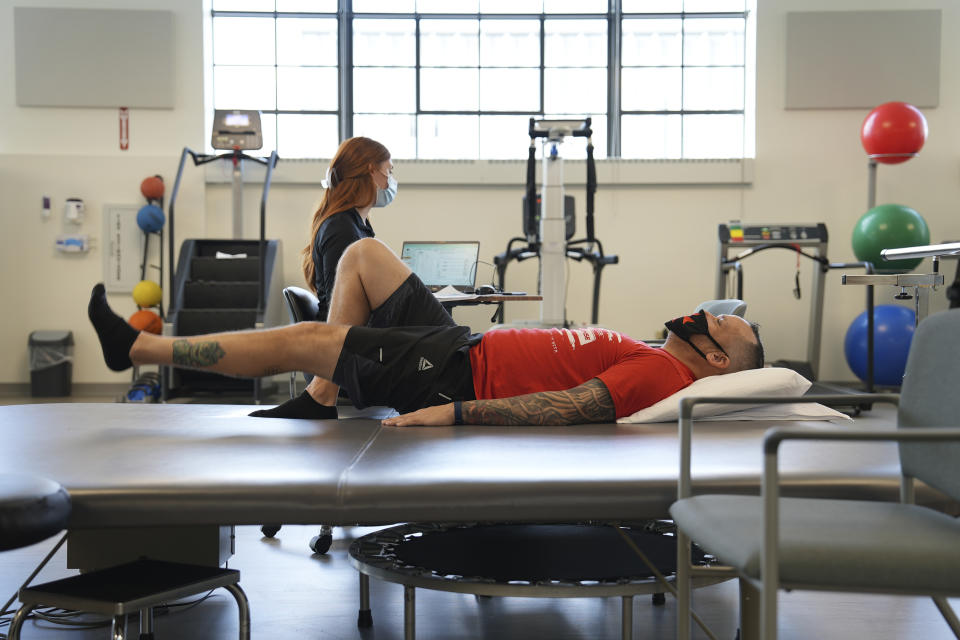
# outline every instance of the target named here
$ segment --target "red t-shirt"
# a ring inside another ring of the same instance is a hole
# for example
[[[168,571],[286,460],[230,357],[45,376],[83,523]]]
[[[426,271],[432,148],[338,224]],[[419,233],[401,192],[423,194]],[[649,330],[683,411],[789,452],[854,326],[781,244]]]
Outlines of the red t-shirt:
[[[657,349],[617,332],[596,328],[575,329],[503,329],[485,333],[480,343],[470,350],[475,395],[479,399],[505,398],[534,392],[566,390],[598,377],[606,386],[613,400],[617,417],[628,416],[665,398],[692,383],[695,378],[687,366],[662,349]]]

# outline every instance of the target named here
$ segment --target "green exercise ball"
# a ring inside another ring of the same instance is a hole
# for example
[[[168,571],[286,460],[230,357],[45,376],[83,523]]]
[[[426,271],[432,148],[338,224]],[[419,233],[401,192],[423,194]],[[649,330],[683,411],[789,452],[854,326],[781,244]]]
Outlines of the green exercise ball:
[[[878,273],[903,273],[913,270],[921,263],[922,258],[888,261],[883,261],[880,251],[884,249],[928,245],[930,241],[929,229],[923,217],[914,209],[898,204],[883,204],[870,209],[857,222],[852,233],[852,247],[858,260],[871,262]]]

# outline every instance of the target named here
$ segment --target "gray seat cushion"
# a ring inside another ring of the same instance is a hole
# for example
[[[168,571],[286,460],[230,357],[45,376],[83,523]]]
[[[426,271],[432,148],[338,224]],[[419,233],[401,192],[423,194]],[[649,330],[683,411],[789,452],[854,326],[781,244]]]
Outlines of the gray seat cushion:
[[[785,586],[821,585],[826,588],[876,590],[891,588],[901,591],[924,593],[942,591],[960,592],[960,522],[942,513],[914,505],[883,502],[786,498],[780,500],[780,581]],[[708,552],[748,577],[759,578],[763,526],[761,497],[704,495],[677,501],[669,511],[679,527]]]
[[[13,549],[33,544],[49,537],[66,528],[71,511],[70,497],[60,484],[45,478],[24,474],[0,473],[0,550]]]

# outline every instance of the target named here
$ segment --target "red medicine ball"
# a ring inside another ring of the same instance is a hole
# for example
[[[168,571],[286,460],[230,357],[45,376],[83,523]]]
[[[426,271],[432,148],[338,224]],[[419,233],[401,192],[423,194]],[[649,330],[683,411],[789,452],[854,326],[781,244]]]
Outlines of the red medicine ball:
[[[163,197],[165,189],[163,179],[159,175],[147,177],[143,180],[140,187],[142,195],[149,200],[159,200]]]
[[[880,105],[872,110],[864,120],[861,130],[861,140],[865,151],[879,163],[894,164],[905,162],[918,153],[923,146],[928,132],[927,122],[921,111],[912,105],[902,102],[889,102]]]

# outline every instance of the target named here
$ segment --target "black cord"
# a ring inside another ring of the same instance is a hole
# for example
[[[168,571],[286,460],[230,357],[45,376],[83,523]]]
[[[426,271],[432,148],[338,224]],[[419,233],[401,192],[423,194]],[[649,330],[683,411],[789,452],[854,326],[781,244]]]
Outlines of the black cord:
[[[763,244],[752,247],[733,257],[724,257],[721,264],[731,264],[741,260],[761,251],[772,249],[787,249],[805,257],[818,263],[825,267],[829,267],[829,261],[826,257],[818,256],[805,252],[800,249],[799,245],[791,244]]]
[[[499,289],[495,282],[496,272],[497,274],[496,266],[492,263],[481,260],[476,260],[476,264],[483,264],[492,267],[493,271],[492,270],[491,276],[490,285],[494,287],[495,289]]]

